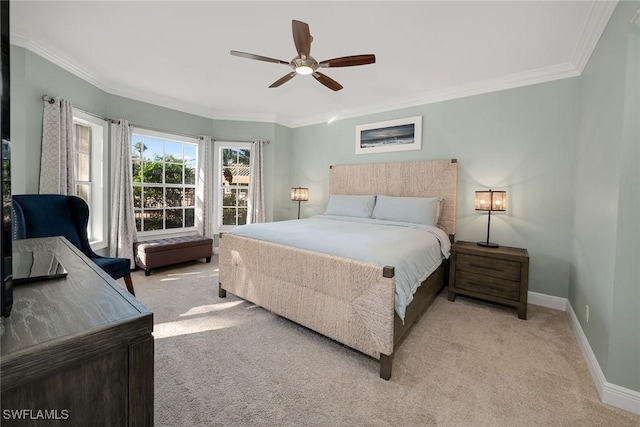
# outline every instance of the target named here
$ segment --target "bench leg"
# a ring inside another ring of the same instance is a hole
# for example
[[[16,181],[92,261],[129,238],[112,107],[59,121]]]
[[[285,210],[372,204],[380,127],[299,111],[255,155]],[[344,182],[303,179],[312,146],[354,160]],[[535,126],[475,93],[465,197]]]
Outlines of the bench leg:
[[[145,269],[145,276],[150,276],[151,272],[151,269]]]
[[[134,296],[135,296],[135,293],[130,275],[126,275],[128,276],[124,276],[124,280],[128,291]]]
[[[210,256],[208,257],[206,257],[206,262],[209,263],[211,262],[211,258],[213,257]]]
[[[222,284],[220,282],[219,284],[219,298],[225,298],[226,296],[226,290],[222,288]]]

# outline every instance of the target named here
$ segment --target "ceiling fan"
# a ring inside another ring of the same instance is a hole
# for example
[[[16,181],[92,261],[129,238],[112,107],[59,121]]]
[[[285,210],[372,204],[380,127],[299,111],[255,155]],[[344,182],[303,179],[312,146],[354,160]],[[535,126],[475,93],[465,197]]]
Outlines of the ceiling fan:
[[[375,55],[372,54],[348,56],[330,59],[322,61],[318,61],[310,55],[311,42],[313,41],[308,24],[297,20],[292,20],[292,29],[294,42],[298,55],[289,62],[281,60],[253,54],[231,50],[231,55],[257,60],[288,65],[294,70],[268,86],[274,88],[280,86],[294,77],[298,74],[305,75],[311,74],[315,79],[325,86],[334,91],[340,90],[344,87],[334,80],[324,74],[317,71],[318,68],[345,67],[363,65],[375,63]]]

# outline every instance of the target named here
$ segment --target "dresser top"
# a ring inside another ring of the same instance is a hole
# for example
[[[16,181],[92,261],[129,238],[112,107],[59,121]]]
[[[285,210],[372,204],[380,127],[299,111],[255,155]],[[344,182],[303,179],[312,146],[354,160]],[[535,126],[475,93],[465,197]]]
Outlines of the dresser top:
[[[152,314],[148,309],[65,239],[60,237],[18,240],[13,242],[13,252],[24,252],[38,250],[51,250],[68,272],[67,277],[14,285],[13,293],[13,308],[10,316],[4,319],[0,350],[2,357],[2,367],[10,359],[31,353],[45,346],[55,346],[69,339],[104,331],[123,323],[131,323],[139,335],[150,334],[153,328]]]

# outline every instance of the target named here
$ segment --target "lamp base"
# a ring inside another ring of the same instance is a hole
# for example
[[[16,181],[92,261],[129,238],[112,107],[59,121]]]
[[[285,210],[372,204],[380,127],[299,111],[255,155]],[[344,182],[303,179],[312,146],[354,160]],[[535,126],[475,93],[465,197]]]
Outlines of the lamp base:
[[[477,242],[478,247],[479,246],[493,248],[497,248],[500,246],[496,243],[490,242],[481,241],[483,242]]]

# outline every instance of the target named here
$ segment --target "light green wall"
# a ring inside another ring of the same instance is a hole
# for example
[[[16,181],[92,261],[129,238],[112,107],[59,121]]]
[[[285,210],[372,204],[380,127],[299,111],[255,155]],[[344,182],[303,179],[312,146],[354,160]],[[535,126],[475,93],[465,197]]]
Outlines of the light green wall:
[[[607,379],[614,384],[624,384],[628,387],[640,391],[640,238],[640,153],[640,20],[631,26],[629,41],[625,94],[625,106],[621,152],[621,180],[620,184],[616,254],[615,275],[612,303],[612,323],[608,360]]]
[[[491,188],[508,191],[508,209],[506,214],[491,215],[491,240],[503,245],[528,248],[530,256],[530,291],[566,298],[569,274],[572,208],[573,162],[579,106],[578,78],[564,80],[427,105],[413,108],[300,128],[292,130],[292,183],[310,188],[310,201],[303,205],[302,217],[323,212],[328,198],[328,174],[330,164],[340,164],[457,158],[459,163],[457,239],[475,241],[486,239],[487,216],[474,211],[474,191]],[[355,155],[355,128],[358,124],[422,115],[422,149],[418,151]]]
[[[15,193],[37,193],[39,182],[39,169],[41,145],[43,104],[42,96],[46,94],[72,100],[75,106],[85,109],[99,115],[105,115],[107,111],[107,100],[103,91],[67,72],[32,52],[16,46],[11,46],[11,127],[12,149],[12,188]]]
[[[630,37],[631,19],[640,6],[640,2],[620,2],[606,28],[581,77],[582,106],[580,131],[576,153],[576,201],[572,247],[573,267],[570,279],[569,298],[592,349],[608,381],[640,392],[640,301],[638,289],[638,268],[639,260],[638,231],[640,186],[638,179],[638,94],[640,90],[638,62],[639,48],[637,37]],[[590,305],[590,319],[586,322],[585,305]]]
[[[272,198],[273,202],[273,214],[274,220],[284,220],[292,218],[290,210],[291,205],[290,196],[290,188],[298,185],[291,181],[291,153],[292,149],[291,138],[291,129],[280,125],[276,125],[275,130],[275,140],[279,142],[274,145],[274,170],[273,172],[274,182]]]
[[[10,91],[10,110],[12,150],[12,157],[11,161],[12,169],[12,194],[18,194],[26,193],[27,183],[27,158],[28,147],[26,145],[27,136],[26,133],[27,128],[26,105],[25,70],[25,49],[10,47],[10,76],[11,80]]]
[[[115,120],[122,118],[126,119],[135,124],[192,135],[211,135],[212,129],[212,120],[208,118],[198,116],[162,107],[102,92],[102,96],[107,106],[105,116]],[[69,99],[67,95],[61,93],[60,97]],[[76,107],[85,109],[80,104]],[[75,106],[77,104],[71,100]]]

